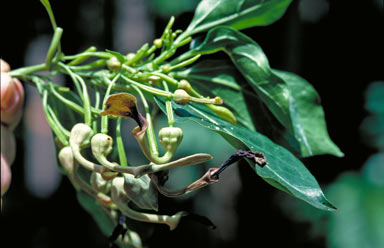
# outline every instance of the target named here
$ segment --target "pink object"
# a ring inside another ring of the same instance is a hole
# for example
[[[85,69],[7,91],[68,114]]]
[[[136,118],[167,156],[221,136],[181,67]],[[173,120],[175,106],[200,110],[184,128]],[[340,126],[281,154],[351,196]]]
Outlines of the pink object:
[[[21,118],[24,99],[24,90],[20,80],[11,78],[9,74],[1,71],[1,122],[4,123],[12,130],[16,127]]]
[[[11,171],[7,161],[6,160],[3,156],[3,154],[1,154],[1,196],[8,190],[11,180]]]

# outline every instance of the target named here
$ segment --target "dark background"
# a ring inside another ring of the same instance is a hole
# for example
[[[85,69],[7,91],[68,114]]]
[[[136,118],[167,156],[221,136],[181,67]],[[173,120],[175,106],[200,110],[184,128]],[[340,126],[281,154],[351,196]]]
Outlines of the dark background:
[[[348,170],[358,170],[374,149],[363,143],[359,129],[362,120],[367,114],[364,108],[364,91],[370,82],[383,79],[383,9],[378,8],[374,1],[329,1],[329,12],[316,22],[300,21],[298,10],[299,1],[294,1],[283,18],[270,26],[253,28],[244,32],[259,43],[268,57],[272,67],[297,73],[313,84],[321,97],[330,136],[346,155],[342,159],[326,155],[305,159],[304,162],[321,185],[329,184],[342,172]],[[276,190],[266,184],[247,166],[239,166],[242,183],[242,190],[236,202],[239,220],[235,241],[225,242],[214,239],[211,230],[194,223],[183,223],[175,231],[169,232],[168,227],[159,225],[144,225],[140,227],[144,234],[145,244],[151,247],[261,247],[266,243],[270,247],[278,247],[282,245],[293,247],[325,247],[325,242],[322,238],[310,239],[306,234],[309,224],[293,222],[284,215],[274,197]],[[23,183],[23,166],[12,166],[13,177],[11,187],[5,196],[11,205],[1,216],[1,247],[107,247],[106,237],[101,233],[92,219],[78,204],[74,195],[75,191],[67,180],[62,180],[57,192],[47,199],[39,199],[29,194]],[[30,41],[40,34],[51,34],[51,28],[45,11],[41,4],[37,1],[2,1],[1,32],[1,57],[14,68],[24,67],[24,54]],[[88,2],[83,0],[51,1],[59,26],[63,27],[64,35],[62,39],[63,51],[67,54],[73,54],[88,45],[95,45],[101,50],[112,47],[113,16],[116,8],[114,1],[100,1],[103,15],[104,31],[91,39],[80,32],[78,21],[84,13],[80,11],[79,5]],[[170,212],[190,208],[193,199],[178,204],[161,198],[160,203],[163,209]],[[151,11],[150,15],[154,24],[156,35],[160,35],[168,20]],[[193,16],[192,12],[177,17],[177,27],[185,28]],[[23,164],[23,143],[22,136],[18,135],[18,156],[15,164]],[[18,132],[22,132],[22,127],[18,127]]]

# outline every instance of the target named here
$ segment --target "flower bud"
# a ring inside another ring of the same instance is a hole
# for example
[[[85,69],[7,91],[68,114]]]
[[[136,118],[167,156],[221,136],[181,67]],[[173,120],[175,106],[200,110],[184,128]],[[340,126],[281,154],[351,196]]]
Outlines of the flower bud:
[[[179,89],[174,92],[173,97],[174,102],[175,102],[179,104],[184,105],[190,102],[191,97],[190,96],[186,91],[182,89]]]
[[[165,73],[169,73],[170,69],[171,71],[171,66],[167,64],[164,65],[160,67],[161,71]]]
[[[18,79],[11,78],[9,74],[2,72],[1,75],[1,119],[2,123],[4,123],[9,127],[11,131],[16,127],[19,122],[21,118],[24,98],[24,90],[22,85]]]
[[[148,175],[145,175],[139,178],[136,178],[132,175],[128,174],[124,174],[124,190],[129,199],[135,203],[138,207],[142,209],[153,210],[158,211],[158,193],[156,189],[152,183]]]
[[[232,112],[227,108],[225,107],[212,105],[208,105],[209,108],[215,113],[223,119],[235,125],[237,122],[236,118]]]
[[[70,143],[71,143],[81,148],[88,146],[91,138],[93,135],[93,130],[87,125],[83,123],[79,123],[72,127],[70,138]]]
[[[100,133],[98,133],[92,137],[91,142],[92,153],[95,155],[99,155],[106,156],[111,153],[111,152],[113,148],[113,138],[108,135]]]
[[[183,105],[184,105],[190,102],[193,102],[205,104],[223,104],[223,100],[219,97],[215,97],[214,99],[206,98],[199,98],[190,96],[184,89],[178,89],[174,92],[173,96],[173,100],[177,103]]]
[[[187,80],[183,79],[181,80],[180,81],[178,85],[178,89],[182,89],[186,91],[189,91],[191,89],[191,85],[190,84]]]
[[[132,60],[135,56],[137,54],[133,53],[128,53],[126,56],[126,57],[128,61]]]
[[[58,158],[60,163],[66,171],[68,174],[72,176],[74,173],[75,166],[74,165],[75,162],[73,154],[71,147],[68,146],[61,149],[58,155]]]
[[[111,57],[107,62],[107,65],[108,69],[112,71],[116,71],[120,70],[121,66],[121,64],[119,60],[114,56],[115,57]]]
[[[175,127],[164,127],[166,128],[162,128],[159,132],[159,141],[161,144],[166,150],[167,151],[175,151],[178,146],[181,142],[183,137],[183,134],[182,129]]]
[[[161,48],[163,44],[163,43],[162,39],[156,39],[153,41],[153,45],[154,44],[156,48]]]

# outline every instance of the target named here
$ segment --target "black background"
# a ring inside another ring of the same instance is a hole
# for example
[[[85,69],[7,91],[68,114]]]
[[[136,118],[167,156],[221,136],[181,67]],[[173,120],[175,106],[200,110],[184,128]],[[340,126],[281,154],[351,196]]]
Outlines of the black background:
[[[272,67],[297,73],[312,83],[321,96],[330,136],[346,155],[342,158],[324,155],[306,159],[303,161],[322,186],[330,183],[345,170],[359,170],[363,163],[374,150],[363,143],[359,129],[362,119],[368,114],[364,109],[364,91],[370,82],[383,79],[383,9],[379,10],[372,1],[330,1],[329,13],[317,23],[307,23],[300,21],[298,13],[298,1],[294,1],[283,18],[271,26],[254,28],[244,31],[259,43],[268,57]],[[274,198],[275,189],[268,186],[247,166],[239,166],[243,187],[236,206],[239,216],[239,226],[235,241],[224,243],[212,239],[211,230],[196,224],[186,223],[181,225],[175,231],[169,232],[166,226],[144,225],[140,227],[148,238],[145,244],[151,247],[263,247],[265,243],[270,247],[278,247],[282,245],[296,247],[325,247],[325,239],[309,239],[306,234],[309,224],[293,222],[283,215]],[[74,195],[75,191],[67,180],[63,180],[57,192],[50,199],[41,200],[29,195],[24,186],[22,166],[12,166],[13,177],[11,187],[5,196],[13,206],[6,212],[2,212],[1,223],[1,247],[107,247],[106,238],[102,235],[89,215],[79,206]],[[23,66],[24,54],[28,44],[33,38],[42,33],[51,34],[51,28],[45,11],[41,4],[37,1],[2,1],[1,9],[1,57],[14,68]],[[81,14],[78,7],[84,0],[68,1],[52,1],[56,19],[65,32],[62,40],[63,50],[66,54],[74,54],[86,45],[97,45],[98,49],[110,48],[112,44],[112,18],[116,7],[113,1],[105,1],[102,7],[104,11],[105,32],[91,41],[80,32],[76,21]],[[192,203],[187,201],[181,206],[160,198],[163,211],[171,213],[180,209],[187,209]],[[184,29],[192,17],[192,13],[187,13],[177,18],[177,26]],[[167,21],[152,14],[157,34],[161,32]],[[18,134],[18,154],[16,164],[23,165],[23,142]],[[22,133],[22,126],[17,130]]]

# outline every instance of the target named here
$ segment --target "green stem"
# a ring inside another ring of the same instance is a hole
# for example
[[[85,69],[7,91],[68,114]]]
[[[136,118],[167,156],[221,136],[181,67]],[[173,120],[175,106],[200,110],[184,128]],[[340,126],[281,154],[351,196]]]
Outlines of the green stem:
[[[81,58],[85,56],[89,57],[93,56],[94,57],[98,57],[104,59],[109,59],[114,56],[111,54],[110,53],[97,51],[98,52],[83,52],[79,54],[74,55],[70,55],[64,56],[60,59],[65,60],[73,60],[79,58]]]
[[[53,12],[50,4],[49,0],[40,0],[40,1],[43,5],[48,13],[53,29],[54,30],[56,30],[57,26]]]
[[[72,66],[70,67],[72,71],[91,70],[95,68],[105,66],[107,62],[106,61],[105,59],[100,59],[88,64],[79,66]]]
[[[76,58],[67,64],[69,66],[74,66],[84,61],[90,57],[90,55],[84,55],[84,53],[90,52],[94,52],[96,51],[96,47],[92,46],[91,46],[82,53],[81,52],[81,56]]]
[[[83,110],[82,107],[75,103],[62,96],[58,93],[54,87],[53,83],[52,82],[48,85],[50,85],[51,92],[52,92],[54,96],[55,96],[66,105],[70,108],[77,112],[81,114],[83,114]],[[34,78],[33,81],[36,82],[37,78]]]
[[[167,70],[170,71],[187,66],[193,63],[200,58],[201,55],[199,54],[189,59],[182,61],[182,62],[172,66],[169,66],[171,67]]]
[[[26,75],[37,72],[39,72],[47,70],[47,67],[45,63],[41,64],[38,64],[36,65],[19,68],[11,71],[10,74],[11,77],[16,77],[16,78],[25,76]]]
[[[182,63],[182,62],[191,58],[192,57],[197,55],[197,54],[194,50],[190,50],[182,54],[176,58],[171,61],[170,64],[173,65],[178,63]]]
[[[122,68],[126,70],[130,73],[134,74],[137,73],[137,70],[125,64],[122,64]]]
[[[175,122],[174,117],[172,106],[172,104],[171,100],[167,99],[165,103],[166,107],[167,117],[168,121],[168,125],[171,127],[173,127]],[[167,84],[164,80],[163,83],[164,88],[168,93],[169,91],[169,89]]]
[[[127,65],[129,66],[134,64],[139,61],[145,57],[149,48],[149,47],[148,43],[145,43],[136,53],[135,55],[131,60],[127,61]]]
[[[176,86],[180,83],[177,80],[170,76],[159,72],[152,72],[148,74],[151,74],[149,75],[157,76],[162,79]]]
[[[133,85],[131,86],[135,86],[139,88],[152,94],[168,98],[170,98],[172,97],[172,93],[168,92],[158,89],[148,86],[141,84],[123,75],[121,75],[122,79],[131,84]]]
[[[191,42],[192,41],[192,37],[188,37],[184,39],[179,42],[178,41],[177,39],[174,43],[176,48],[178,48],[187,44]]]
[[[68,138],[70,137],[70,131],[69,131],[65,128],[64,128],[58,119],[52,108],[48,105],[47,108],[48,112],[51,116],[53,120],[61,131],[62,131],[64,135]]]
[[[161,35],[160,39],[164,39],[165,37],[171,29],[175,21],[175,20],[174,16],[172,16],[169,21],[166,27],[163,32],[162,37]]]
[[[119,158],[120,164],[123,166],[128,166],[124,145],[121,134],[121,125],[122,119],[120,116],[117,120],[116,125],[116,142]]]
[[[42,97],[42,102],[43,108],[46,116],[47,122],[48,120],[49,125],[54,133],[58,138],[63,145],[66,146],[69,144],[67,139],[65,135],[58,125],[56,124],[54,120],[50,114],[48,110],[48,106],[47,102],[48,96],[48,92],[47,90],[43,90],[40,84],[37,84],[38,90]]]
[[[56,28],[55,29],[54,35],[53,37],[49,48],[48,51],[45,64],[48,69],[50,69],[53,56],[55,55],[56,51],[60,45],[60,41],[63,31],[63,29],[59,27],[58,27]]]
[[[96,86],[92,87],[94,88],[95,94],[95,109],[99,109],[100,99],[100,93],[99,89]],[[95,134],[96,133],[98,132],[97,123],[98,125],[97,120],[97,118],[93,118],[92,121],[92,128]]]
[[[70,68],[62,63],[60,62],[57,64],[66,71],[67,71],[70,76],[74,82],[79,82],[82,87],[83,104],[84,116],[84,123],[88,125],[89,126],[91,126],[91,108],[90,99],[88,93],[87,87],[83,79],[78,75],[72,72]]]
[[[103,101],[103,105],[104,107],[109,96],[113,86],[120,76],[120,74],[117,74],[111,82],[106,76],[105,80],[109,83],[109,85],[106,91]],[[108,116],[106,115],[101,117],[101,132],[105,134],[109,133],[108,132]]]

